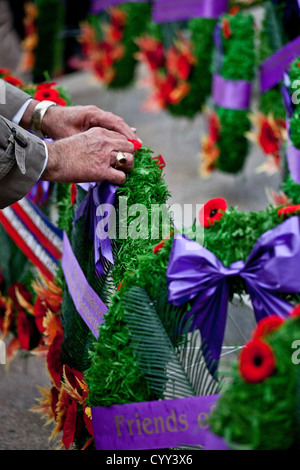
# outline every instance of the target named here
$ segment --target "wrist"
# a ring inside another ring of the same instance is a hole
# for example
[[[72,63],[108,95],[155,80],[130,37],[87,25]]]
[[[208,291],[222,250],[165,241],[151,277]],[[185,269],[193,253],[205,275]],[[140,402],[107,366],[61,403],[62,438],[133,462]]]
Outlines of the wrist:
[[[56,147],[56,143],[54,142],[48,142],[46,141],[44,142],[47,148],[48,154],[48,159],[46,167],[42,176],[42,179],[49,181],[56,181],[56,176],[59,172],[59,163],[60,161],[58,149]]]
[[[38,102],[38,103],[35,107],[32,114],[31,126],[31,130],[39,137],[44,138],[50,137],[45,133],[44,134],[42,127],[44,118],[47,113],[51,107],[57,106],[56,103],[55,103],[51,101],[45,100]]]
[[[27,130],[30,130],[31,128],[31,124],[33,112],[36,106],[39,102],[39,101],[32,99],[29,104],[24,113],[20,121],[19,125],[23,128]]]

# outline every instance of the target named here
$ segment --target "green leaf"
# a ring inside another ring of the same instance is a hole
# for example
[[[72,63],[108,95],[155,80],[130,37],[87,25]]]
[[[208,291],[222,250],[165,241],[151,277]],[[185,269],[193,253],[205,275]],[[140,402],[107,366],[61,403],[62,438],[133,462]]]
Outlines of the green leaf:
[[[135,354],[140,369],[144,375],[151,391],[160,398],[169,399],[215,393],[218,388],[219,382],[216,376],[210,374],[212,364],[208,366],[204,360],[205,352],[200,346],[200,337],[198,329],[190,332],[190,325],[183,313],[182,308],[172,306],[166,302],[166,292],[160,292],[160,299],[161,305],[156,305],[150,298],[144,288],[134,287],[123,296],[122,303],[124,314],[130,333],[131,346]],[[165,308],[161,309],[163,303]]]

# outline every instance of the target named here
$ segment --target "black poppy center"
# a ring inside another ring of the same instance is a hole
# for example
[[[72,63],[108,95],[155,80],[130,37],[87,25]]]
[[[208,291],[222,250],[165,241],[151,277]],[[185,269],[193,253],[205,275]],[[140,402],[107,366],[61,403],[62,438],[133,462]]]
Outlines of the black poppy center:
[[[212,218],[213,217],[218,213],[218,209],[212,209],[210,212],[210,217]]]
[[[253,360],[254,364],[256,367],[260,367],[262,364],[263,360],[261,356],[259,355],[255,355],[257,356],[254,356]]]

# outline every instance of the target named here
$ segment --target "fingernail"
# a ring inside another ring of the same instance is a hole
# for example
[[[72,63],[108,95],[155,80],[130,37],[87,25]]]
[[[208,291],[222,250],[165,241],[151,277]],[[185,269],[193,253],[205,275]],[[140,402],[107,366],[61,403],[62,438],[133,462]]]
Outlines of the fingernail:
[[[133,127],[131,127],[131,130],[134,132],[136,132],[137,129]]]

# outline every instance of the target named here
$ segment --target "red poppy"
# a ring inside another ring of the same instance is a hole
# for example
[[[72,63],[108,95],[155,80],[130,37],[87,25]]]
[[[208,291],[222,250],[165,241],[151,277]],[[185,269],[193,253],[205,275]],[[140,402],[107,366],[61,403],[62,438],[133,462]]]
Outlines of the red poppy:
[[[134,147],[134,150],[138,150],[142,147],[142,143],[140,141],[132,139],[128,139],[129,142],[133,143]]]
[[[22,86],[23,82],[22,80],[16,77],[9,75],[7,75],[3,77],[3,81],[4,80],[14,86]]]
[[[284,207],[278,210],[277,214],[279,215],[277,216],[295,214],[300,213],[300,204],[296,205],[293,205]]]
[[[71,193],[70,195],[71,203],[72,207],[75,203],[77,195],[77,185],[74,183],[71,184],[70,193]]]
[[[284,321],[282,318],[277,315],[271,315],[264,318],[259,321],[257,326],[253,333],[252,337],[255,338],[259,338],[271,333],[280,327]]]
[[[66,106],[67,102],[62,98],[60,97],[55,100],[54,101],[57,105],[62,106]]]
[[[222,21],[222,27],[223,35],[225,39],[229,39],[232,35],[232,32],[230,26],[230,22],[228,18],[224,18]]]
[[[223,217],[224,213],[227,208],[227,203],[225,199],[221,198],[215,198],[210,200],[200,209],[199,214],[199,221],[203,227],[208,228],[213,225],[215,221],[219,220]]]
[[[48,89],[52,87],[53,86],[57,85],[57,83],[55,82],[46,82],[44,83],[38,84],[36,87],[37,90],[46,89]]]
[[[11,69],[7,68],[0,68],[0,74],[9,74],[11,73]]]
[[[39,101],[47,100],[56,102],[56,101],[59,97],[59,93],[56,89],[48,88],[43,88],[35,92],[34,99],[35,99]]]
[[[300,320],[300,304],[297,305],[297,306],[293,308],[289,315],[289,316],[294,317],[299,317]]]
[[[280,143],[278,137],[278,136],[268,120],[264,119],[261,126],[259,137],[259,143],[261,146],[263,150],[267,155],[271,154],[275,154],[279,152],[280,148]]]
[[[266,343],[260,339],[254,339],[247,343],[241,353],[239,363],[239,370],[242,376],[246,382],[253,384],[261,382],[272,375],[275,369],[275,359],[274,354],[270,346]]]

